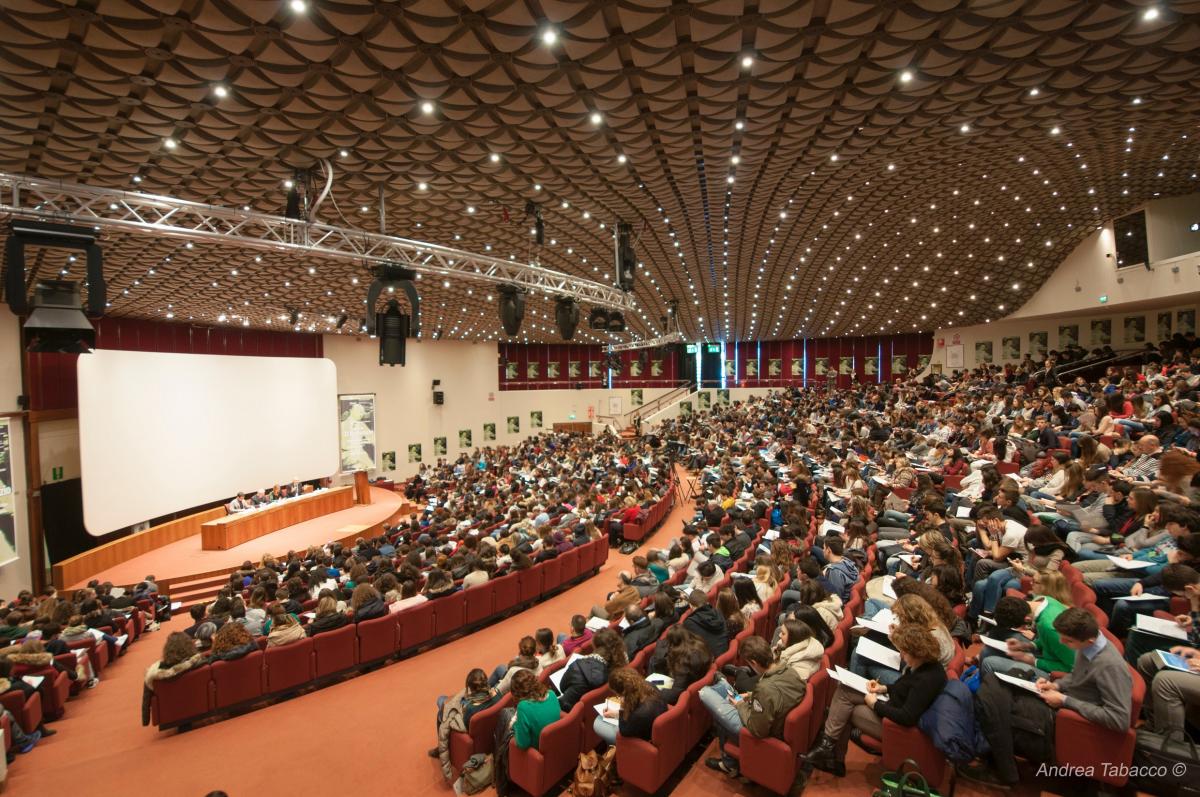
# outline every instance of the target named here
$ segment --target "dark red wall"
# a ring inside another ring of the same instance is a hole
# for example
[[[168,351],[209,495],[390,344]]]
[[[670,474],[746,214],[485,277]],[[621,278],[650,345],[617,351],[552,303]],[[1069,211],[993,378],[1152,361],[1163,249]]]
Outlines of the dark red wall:
[[[176,353],[292,357],[323,357],[322,336],[318,334],[268,331],[240,328],[216,328],[125,318],[104,318],[96,323],[96,348],[103,349]],[[77,407],[76,357],[81,355],[43,354],[27,354],[27,385],[31,410],[67,409]]]
[[[846,338],[785,340],[726,344],[725,359],[737,361],[737,376],[728,380],[729,387],[761,387],[818,384],[834,377],[842,388],[851,384],[852,375],[838,375],[841,357],[854,357],[854,378],[861,382],[889,382],[900,373],[893,373],[894,358],[902,358],[910,371],[919,368],[921,357],[933,354],[933,338],[931,334],[914,333]],[[516,377],[508,380],[504,364],[498,365],[500,390],[568,388],[578,383],[587,388],[605,387],[603,366],[599,378],[587,378],[589,361],[603,362],[602,346],[561,344],[531,345],[500,343],[499,348],[500,359],[516,365]],[[614,376],[613,387],[672,387],[679,382],[675,357],[663,349],[650,349],[641,376],[632,376],[631,363],[640,355],[639,351],[621,352],[621,373]],[[568,363],[571,359],[581,362],[581,378],[568,378]],[[650,376],[650,361],[662,359],[663,373],[656,377]],[[830,374],[817,375],[818,358],[828,358]],[[867,357],[879,357],[876,374],[866,374]],[[549,362],[559,363],[558,379],[548,378]],[[779,359],[780,371],[776,376],[769,375],[770,361]],[[535,379],[527,376],[530,362],[538,365],[538,374]],[[757,376],[749,376],[747,365],[754,362]],[[807,350],[807,374],[803,369]],[[797,373],[793,375],[793,362],[797,363]]]

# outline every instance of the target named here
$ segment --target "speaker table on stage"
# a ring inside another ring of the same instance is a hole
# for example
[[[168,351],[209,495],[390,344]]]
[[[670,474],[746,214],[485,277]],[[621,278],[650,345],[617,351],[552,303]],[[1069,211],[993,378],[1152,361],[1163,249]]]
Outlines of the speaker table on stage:
[[[354,477],[355,499],[355,504],[371,504],[370,486],[368,477],[366,471],[361,470],[355,472]]]

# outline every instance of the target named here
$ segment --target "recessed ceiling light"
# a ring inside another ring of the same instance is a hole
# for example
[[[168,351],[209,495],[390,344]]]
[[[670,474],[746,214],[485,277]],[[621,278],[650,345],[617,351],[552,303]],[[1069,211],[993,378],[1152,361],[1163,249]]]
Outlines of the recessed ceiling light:
[[[434,105],[431,101],[425,100],[420,105],[421,112],[425,114],[429,114],[433,113],[434,109]]]
[[[558,35],[556,30],[552,28],[548,28],[542,32],[542,39],[545,44],[552,45],[557,42]]]
[[[426,182],[419,182],[417,186],[419,191],[424,191],[428,189],[428,186]]]
[[[166,138],[164,141],[164,146],[168,149],[172,149],[176,148],[177,144],[176,140],[172,138]]]
[[[497,153],[490,153],[489,159],[491,162],[496,163],[500,161],[500,155]]]
[[[966,123],[962,123],[959,128],[960,132],[965,134],[970,132],[970,126]]]
[[[470,205],[468,205],[465,211],[469,214],[474,214],[476,210],[474,206]]]
[[[1135,97],[1132,101],[1133,106],[1134,105],[1138,105],[1142,104],[1143,100],[1139,97]]]
[[[1142,15],[1143,20],[1148,21],[1156,20],[1160,15],[1160,10],[1156,7],[1150,7],[1145,10]]]
[[[603,119],[602,115],[599,112],[595,111],[590,114],[590,120],[593,125],[599,125],[602,123]]]
[[[214,86],[214,92],[218,98],[224,98],[228,96],[229,92],[227,88],[224,85],[218,84]]]
[[[739,120],[735,122],[735,129],[740,131],[740,130],[744,129],[744,122],[741,120]]]
[[[1033,87],[1028,91],[1029,96],[1034,97],[1039,96],[1041,90],[1037,87]]]
[[[903,83],[908,83],[912,81],[914,77],[913,71],[909,70],[905,70],[900,73],[899,79]]]
[[[350,154],[348,150],[344,149],[340,150],[340,157],[345,158],[349,156]]]
[[[305,0],[290,0],[289,6],[294,12],[303,13],[307,11],[307,4]]]
[[[1050,135],[1060,135],[1061,131],[1060,127],[1056,126],[1050,129]]]
[[[753,58],[748,55],[743,57],[741,63],[743,68],[750,68],[753,64]]]
[[[617,158],[618,163],[622,164],[626,163],[627,159],[627,158],[624,154],[620,154]]]

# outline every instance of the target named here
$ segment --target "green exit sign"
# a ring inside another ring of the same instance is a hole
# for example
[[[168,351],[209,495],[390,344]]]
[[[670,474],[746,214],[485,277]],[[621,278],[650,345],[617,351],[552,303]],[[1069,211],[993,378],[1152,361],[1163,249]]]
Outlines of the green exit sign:
[[[1099,303],[1104,304],[1108,303],[1108,295],[1103,295],[1099,297]]]
[[[686,353],[693,354],[697,353],[698,349],[697,344],[687,344],[686,349]]]
[[[720,351],[720,345],[715,343],[706,344],[706,352],[710,354],[719,353]]]

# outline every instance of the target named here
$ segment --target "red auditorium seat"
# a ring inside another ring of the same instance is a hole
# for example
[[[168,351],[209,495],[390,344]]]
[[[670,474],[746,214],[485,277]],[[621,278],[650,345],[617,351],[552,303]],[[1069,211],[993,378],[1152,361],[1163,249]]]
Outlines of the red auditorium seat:
[[[744,728],[740,733],[737,750],[742,774],[752,781],[777,794],[787,794],[796,778],[798,756],[809,749],[818,732],[824,713],[825,682],[829,677],[823,667],[809,679],[804,699],[786,717],[782,739],[756,737]]]
[[[433,625],[435,602],[425,602],[404,610],[398,613],[399,622],[400,644],[403,650],[410,651],[429,642],[433,637]]]
[[[686,692],[688,721],[685,726],[685,749],[691,750],[706,734],[711,725],[711,714],[703,705],[699,698],[699,692],[704,686],[712,684],[716,669],[712,667],[704,677],[688,686]],[[686,697],[682,694],[679,699],[683,701]]]
[[[265,652],[265,688],[267,693],[275,693],[295,689],[306,684],[316,676],[313,658],[313,639],[309,638],[287,645],[267,648]]]
[[[89,637],[85,639],[68,642],[68,647],[73,650],[76,649],[86,649],[95,675],[99,676],[107,665],[108,661],[108,644],[97,644],[95,639]]]
[[[618,775],[627,783],[644,792],[652,794],[658,791],[682,761],[688,749],[685,745],[686,727],[688,721],[690,693],[684,691],[676,704],[654,720],[651,741],[618,735],[616,759]]]
[[[465,610],[465,593],[460,590],[446,597],[439,598],[434,601],[434,637],[443,637],[462,628]]]
[[[467,732],[452,731],[449,737],[449,748],[451,765],[454,772],[459,772],[470,756],[479,753],[492,753],[494,746],[494,734],[501,710],[512,705],[511,693],[506,693],[497,703],[472,715]]]
[[[42,699],[43,711],[45,716],[50,719],[59,719],[65,712],[65,705],[70,695],[71,687],[71,681],[66,672],[61,672],[50,666],[36,667],[28,665],[17,664],[13,666],[12,674],[14,678],[20,678],[27,675],[40,677],[44,678],[38,689]],[[67,654],[73,666],[75,658],[73,654]]]
[[[561,555],[541,563],[542,579],[543,577],[542,590],[543,593],[548,593],[559,588],[562,582],[562,576],[563,564]]]
[[[568,584],[573,581],[579,576],[580,570],[580,557],[582,552],[579,548],[575,548],[557,557],[561,562],[562,569],[561,578],[561,583]]]
[[[602,537],[592,543],[593,549],[593,563],[592,568],[598,571],[607,561],[610,551],[607,538]]]
[[[585,707],[580,719],[581,731],[580,751],[593,750],[597,748],[601,742],[593,727],[595,714],[594,707],[605,701],[612,692],[606,684],[582,695],[575,708]]]
[[[594,713],[591,705],[586,705],[581,701],[567,714],[542,730],[537,749],[531,748],[524,750],[517,747],[515,740],[510,742],[509,759],[509,776],[512,782],[534,797],[540,797],[576,767],[581,746],[581,723],[586,719],[588,726]]]
[[[356,665],[357,637],[355,625],[349,624],[336,630],[323,633],[311,638],[313,644],[315,676],[321,678],[351,669]]]
[[[360,664],[367,664],[388,658],[396,653],[400,646],[398,614],[389,614],[382,617],[362,621],[356,624],[358,648],[357,659]]]
[[[3,731],[4,743],[4,751],[6,755],[11,751],[13,744],[12,724],[8,717],[4,716],[0,721],[0,727]]]
[[[1141,676],[1130,667],[1133,683],[1130,727],[1120,731],[1111,730],[1092,723],[1073,710],[1062,708],[1057,711],[1055,717],[1055,755],[1057,763],[1082,768],[1088,768],[1095,773],[1095,779],[1117,787],[1125,786],[1129,774],[1113,765],[1131,763],[1136,735],[1132,726],[1138,718],[1145,695],[1145,683]],[[1108,632],[1104,631],[1111,643],[1114,639]]]
[[[520,587],[518,574],[511,573],[492,581],[494,592],[494,613],[499,614],[506,612],[516,606],[520,601]]]
[[[493,613],[495,590],[495,584],[489,581],[465,591],[465,625],[469,627],[478,624],[490,617]]]
[[[23,692],[15,690],[0,694],[0,704],[14,716],[26,733],[31,733],[39,727],[43,721],[42,700],[39,692],[34,692],[26,699]]]
[[[174,678],[156,683],[151,702],[151,721],[162,730],[205,715],[212,710],[211,668],[207,665],[194,668]]]
[[[264,692],[263,682],[265,654],[261,651],[255,651],[241,658],[228,661],[214,661],[210,667],[213,686],[213,710],[220,710],[251,701],[262,696]]]
[[[516,573],[520,589],[520,603],[525,604],[531,603],[538,598],[542,591],[542,584],[543,572],[541,567],[536,566]]]
[[[544,683],[549,683],[549,677],[555,672],[564,668],[567,662],[566,657],[556,662],[542,669],[542,670],[538,675],[538,680]]]

